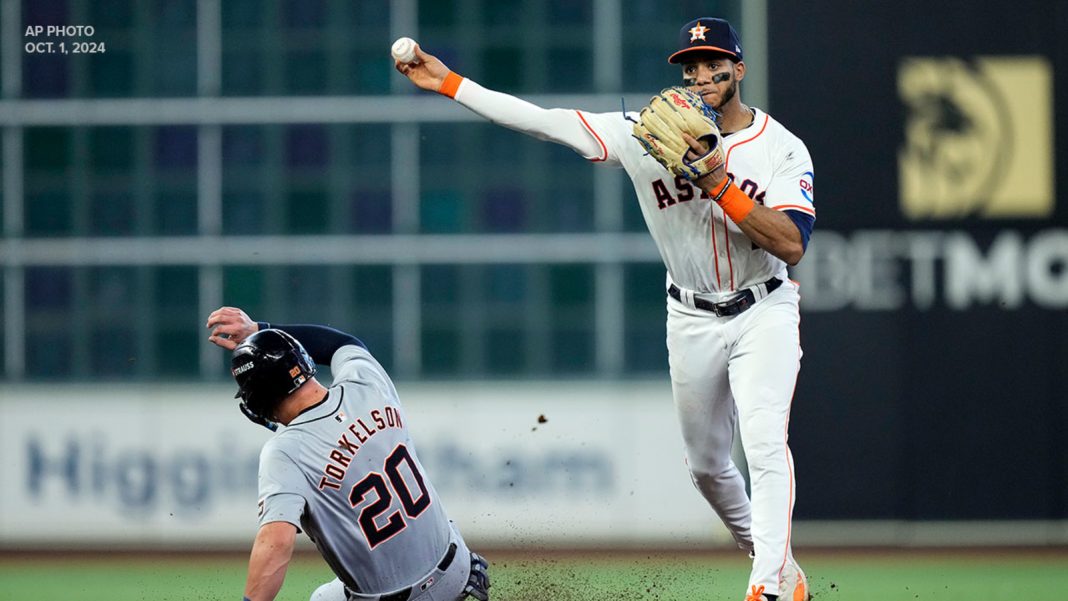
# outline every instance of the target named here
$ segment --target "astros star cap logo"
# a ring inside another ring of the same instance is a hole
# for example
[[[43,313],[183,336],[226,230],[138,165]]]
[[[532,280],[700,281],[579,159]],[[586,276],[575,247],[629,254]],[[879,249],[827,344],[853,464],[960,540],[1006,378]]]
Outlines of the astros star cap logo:
[[[692,42],[698,40],[706,40],[705,34],[709,29],[699,22],[695,27],[689,29],[691,36],[690,41]]]

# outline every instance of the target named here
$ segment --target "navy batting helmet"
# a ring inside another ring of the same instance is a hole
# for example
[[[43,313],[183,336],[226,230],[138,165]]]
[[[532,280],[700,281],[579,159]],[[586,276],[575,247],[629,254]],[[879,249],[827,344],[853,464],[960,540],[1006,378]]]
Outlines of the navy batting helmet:
[[[301,344],[286,332],[275,329],[265,329],[252,334],[234,349],[231,361],[231,372],[240,388],[234,398],[241,398],[245,409],[266,420],[274,420],[273,414],[280,402],[316,374],[316,365]]]

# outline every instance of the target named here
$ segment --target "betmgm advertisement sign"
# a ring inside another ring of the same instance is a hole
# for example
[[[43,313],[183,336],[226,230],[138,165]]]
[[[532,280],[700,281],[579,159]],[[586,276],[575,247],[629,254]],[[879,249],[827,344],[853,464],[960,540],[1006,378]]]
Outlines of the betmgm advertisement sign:
[[[897,152],[897,202],[901,221],[884,230],[861,229],[846,233],[820,229],[794,276],[806,285],[801,304],[807,311],[830,311],[847,308],[865,311],[927,310],[942,307],[956,312],[984,306],[1013,311],[1028,303],[1052,310],[1068,308],[1068,229],[1051,226],[1056,211],[1053,67],[1043,56],[978,56],[969,58],[951,57],[904,57],[898,61],[896,86],[901,108],[902,140]]]

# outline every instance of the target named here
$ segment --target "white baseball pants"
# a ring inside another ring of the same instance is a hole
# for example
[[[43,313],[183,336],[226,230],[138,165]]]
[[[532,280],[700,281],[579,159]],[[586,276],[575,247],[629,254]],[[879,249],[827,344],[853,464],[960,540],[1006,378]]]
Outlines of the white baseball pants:
[[[795,494],[793,460],[787,442],[791,402],[802,355],[799,340],[799,297],[796,284],[788,280],[782,286],[741,314],[724,318],[686,305],[668,296],[667,341],[674,400],[686,449],[687,462],[695,485],[723,521],[741,548],[756,552],[749,585],[763,585],[768,594],[779,594],[779,576],[785,564],[792,560],[791,525]],[[730,457],[736,419],[749,469],[752,500],[746,496],[744,479]]]

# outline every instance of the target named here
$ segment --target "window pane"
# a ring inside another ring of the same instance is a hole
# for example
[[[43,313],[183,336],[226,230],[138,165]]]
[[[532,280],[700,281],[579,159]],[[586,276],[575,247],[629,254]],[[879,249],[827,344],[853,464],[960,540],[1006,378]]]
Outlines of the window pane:
[[[222,130],[222,148],[224,167],[243,166],[253,166],[262,162],[265,157],[265,137],[263,128],[256,126],[224,126]]]
[[[321,189],[291,192],[287,199],[287,219],[288,223],[287,232],[291,234],[320,234],[328,232],[328,199],[325,191]]]
[[[323,52],[301,50],[288,53],[284,64],[286,83],[286,92],[295,95],[320,95],[326,93],[327,73],[327,55]]]
[[[350,215],[348,231],[356,233],[389,233],[392,229],[392,198],[388,189],[356,189],[351,195],[349,207]]]
[[[263,23],[265,13],[262,9],[262,3],[258,0],[228,0],[220,4],[222,11],[222,23],[224,30],[245,29],[259,26]]]
[[[351,302],[341,308],[341,318],[338,323],[345,325],[345,329],[362,340],[387,371],[392,369],[394,349],[393,340],[393,272],[390,266],[360,266],[345,270],[350,278],[351,294]]]
[[[324,0],[282,0],[282,23],[291,29],[312,28],[322,27],[326,21],[326,4]]]
[[[526,195],[521,187],[494,187],[486,190],[481,196],[481,221],[483,230],[493,232],[519,232],[524,230],[527,223]]]
[[[279,268],[276,277],[280,278],[282,295],[280,299],[286,322],[321,323],[329,320],[328,309],[328,300],[336,296],[334,280],[330,277],[329,268],[321,266],[288,266]]]
[[[223,94],[246,96],[252,96],[262,94],[265,86],[263,70],[263,60],[259,54],[253,50],[236,47],[236,42],[229,41],[241,37],[237,34],[232,34],[224,37],[224,50],[222,58],[222,79],[221,86]]]
[[[25,361],[27,377],[34,379],[48,380],[66,377],[73,373],[73,336],[77,322],[73,312],[74,301],[73,297],[74,281],[72,269],[59,267],[30,267],[25,270],[24,282],[25,288],[26,333],[25,337],[26,351]]]
[[[203,343],[199,333],[194,327],[161,326],[155,333],[155,342],[157,349],[157,361],[155,372],[159,377],[168,378],[179,378],[185,380],[199,375],[199,345]],[[220,352],[220,356],[226,359],[226,355]]]
[[[268,148],[273,139],[268,134],[268,128],[260,126],[226,126],[222,128],[223,220],[222,228],[224,234],[261,234],[267,231],[268,211],[264,188],[275,184],[264,176],[265,172],[276,173],[280,166],[268,160]]]
[[[266,213],[265,200],[258,190],[237,190],[230,192],[225,192],[223,196],[223,231],[227,234],[260,234],[266,231],[265,219]]]
[[[98,268],[89,268],[88,287],[88,296],[84,301],[83,308],[90,319],[104,321],[113,320],[119,322],[128,322],[136,312],[140,303],[137,276],[137,268],[129,267],[102,267]],[[144,299],[146,303],[150,300]]]
[[[549,304],[551,309],[550,320],[552,331],[552,368],[554,372],[569,373],[590,373],[596,370],[595,347],[594,343],[596,318],[594,307],[596,272],[592,265],[564,265],[549,268],[550,293]]]
[[[91,23],[102,30],[121,28],[131,28],[134,24],[134,11],[135,5],[127,0],[94,0],[86,4],[91,16]]]
[[[595,344],[595,335],[592,328],[579,326],[566,329],[554,329],[552,344],[552,369],[554,373],[569,374],[592,374],[596,372]],[[592,322],[586,322],[591,326]]]
[[[522,71],[520,67],[523,63],[523,56],[520,48],[508,45],[493,45],[484,47],[481,53],[481,62],[484,66],[484,85],[491,89],[514,93],[520,91],[522,80]],[[495,2],[494,4],[507,4],[505,3]]]
[[[153,292],[156,311],[154,339],[155,351],[154,374],[167,378],[188,378],[197,376],[199,372],[199,350],[207,331],[203,326],[206,315],[199,315],[199,277],[197,268],[189,266],[164,266],[155,269],[153,275]],[[225,358],[225,352],[219,354]]]
[[[453,26],[457,20],[457,5],[460,0],[419,0],[418,13],[420,24],[420,29],[427,27],[438,27]]]
[[[460,284],[461,268],[453,265],[435,265],[421,267],[422,313],[422,336],[420,348],[424,374],[432,376],[455,376],[460,368],[461,337],[462,324],[459,316],[460,306]]]
[[[551,49],[547,52],[548,64],[552,66],[552,76],[547,79],[546,92],[580,92],[588,90],[593,79],[592,48],[588,43],[579,46],[556,48]]]
[[[68,234],[72,231],[71,200],[69,196],[61,192],[34,192],[27,186],[25,202],[25,234],[32,236],[47,236]]]
[[[92,327],[90,353],[89,353],[92,378],[105,380],[128,379],[136,375],[136,364],[138,352],[135,342],[138,339],[134,330],[126,326],[107,324]]]
[[[90,219],[89,232],[96,235],[116,236],[133,234],[135,227],[135,210],[133,197],[127,193],[97,193],[90,198]]]
[[[61,171],[71,165],[72,132],[68,129],[55,127],[28,127],[24,133],[24,166],[27,171],[45,171],[52,172]]]
[[[161,319],[170,319],[180,313],[184,313],[188,318],[190,311],[194,317],[198,306],[198,291],[199,285],[197,268],[184,266],[164,266],[155,269],[155,303],[161,310]]]
[[[130,127],[97,127],[88,130],[90,158],[89,164],[94,174],[101,174],[117,172],[127,172],[133,167],[135,146],[134,129]]]
[[[54,327],[28,327],[26,339],[26,374],[28,378],[38,380],[54,380],[66,378],[71,376],[73,367],[72,354],[72,338],[70,328]]]
[[[659,264],[627,265],[624,271],[625,301],[625,369],[627,373],[632,374],[663,372],[667,370],[665,289],[664,291],[664,267]]]
[[[122,48],[112,42],[104,55],[93,55],[100,56],[101,60],[91,60],[88,64],[88,95],[99,97],[120,97],[133,95],[135,66],[135,52]]]
[[[264,267],[241,267],[228,267],[224,269],[224,305],[243,308],[253,319],[259,319],[264,313]]]
[[[459,354],[457,350],[460,346],[460,334],[457,328],[444,324],[435,324],[433,325],[424,325],[421,338],[421,347],[423,372],[426,376],[439,377],[455,376],[459,370]]]
[[[590,164],[570,149],[556,145],[545,145],[545,161],[539,165],[540,171],[536,185],[539,190],[535,210],[539,230],[560,232],[593,231],[595,224],[595,195],[594,182],[595,170],[604,168]],[[623,190],[625,195],[613,202],[626,203],[633,195],[629,183]]]
[[[54,54],[32,54],[21,51],[22,65],[23,93],[29,98],[61,97],[69,95],[71,62],[64,55]],[[22,1],[22,15],[23,23],[43,26],[68,24],[72,22],[67,2],[32,2]],[[50,41],[41,37],[38,41],[45,42]]]
[[[175,185],[172,189],[161,191],[156,195],[154,232],[163,235],[192,235],[196,233],[198,228],[197,203],[196,189],[192,181],[188,181],[184,186]]]
[[[496,327],[490,329],[487,334],[486,348],[487,366],[486,373],[491,376],[512,376],[519,375],[523,370],[528,352],[524,331],[517,327]]]
[[[0,319],[0,366],[6,366],[6,361],[5,356],[6,342],[5,330],[7,326],[7,319]],[[6,282],[7,278],[0,276],[0,316],[5,316],[6,289]]]
[[[68,311],[72,305],[73,286],[71,269],[59,267],[28,267],[25,272],[25,301],[28,318],[37,313],[59,314]]]
[[[424,192],[421,201],[420,221],[423,231],[427,233],[448,233],[461,232],[466,222],[464,204],[458,193],[450,190],[429,190]]]
[[[195,168],[197,164],[197,129],[192,126],[165,126],[156,128],[154,138],[155,165],[162,169],[184,168],[189,169]]]

